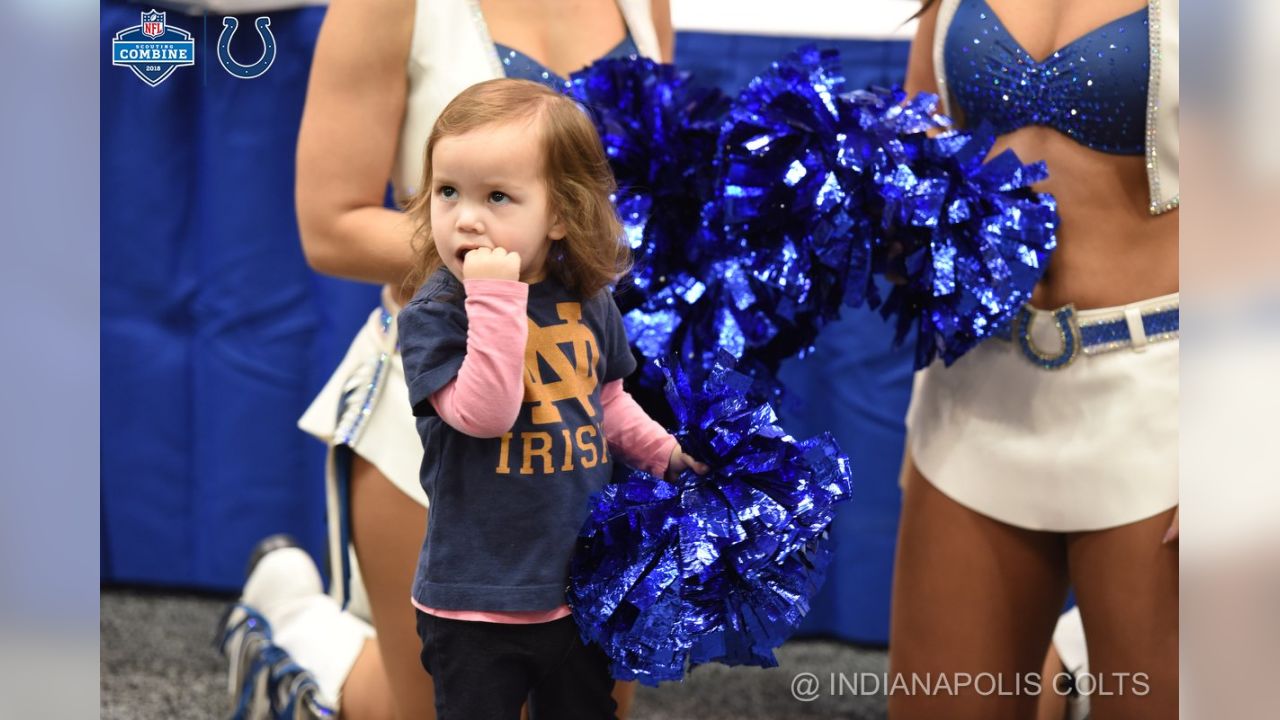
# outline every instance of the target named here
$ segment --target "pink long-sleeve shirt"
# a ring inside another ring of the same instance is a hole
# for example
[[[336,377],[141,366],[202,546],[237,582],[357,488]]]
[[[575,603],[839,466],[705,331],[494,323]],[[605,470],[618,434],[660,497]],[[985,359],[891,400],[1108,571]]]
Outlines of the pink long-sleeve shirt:
[[[524,397],[525,351],[528,334],[526,311],[528,285],[518,281],[475,279],[463,281],[466,292],[465,308],[468,326],[466,354],[454,380],[432,395],[430,400],[439,417],[456,430],[477,437],[498,437],[511,428],[520,412]],[[678,442],[643,411],[623,387],[618,379],[601,388],[602,425],[610,450],[632,466],[660,476],[664,474]],[[514,624],[549,622],[570,615],[567,604],[547,611],[499,612],[437,609],[413,601],[414,606],[426,613],[449,619]]]

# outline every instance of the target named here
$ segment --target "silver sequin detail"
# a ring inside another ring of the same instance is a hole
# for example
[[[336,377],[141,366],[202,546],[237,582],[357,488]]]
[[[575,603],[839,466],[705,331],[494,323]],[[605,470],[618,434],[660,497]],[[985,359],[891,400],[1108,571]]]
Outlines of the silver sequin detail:
[[[1155,216],[1179,207],[1179,196],[1163,201],[1158,200],[1162,197],[1158,168],[1157,129],[1157,117],[1159,106],[1162,55],[1161,48],[1161,0],[1149,0],[1149,29],[1150,77],[1148,95],[1146,129],[1146,163],[1150,194],[1149,213]]]
[[[492,40],[488,27],[478,0],[469,0],[469,4],[473,21],[484,45],[488,50],[487,54],[492,75],[499,78],[506,77],[505,69]]]
[[[1081,336],[1083,330],[1094,326],[1122,321],[1125,317],[1123,307],[1113,311],[1089,316],[1088,320],[1080,320],[1078,314],[1073,312],[1069,318],[1080,355],[1091,356],[1113,351],[1132,348],[1132,341],[1127,338],[1110,342],[1085,345]],[[1156,315],[1179,308],[1179,300],[1173,300],[1169,302],[1142,308],[1140,313],[1143,318]],[[1146,338],[1148,344],[1179,339],[1179,330],[1148,334]],[[1016,343],[1018,329],[1016,320],[1010,333],[995,336],[1004,341]],[[1060,340],[1065,348],[1067,337],[1059,324],[1057,328]],[[1052,311],[1036,310],[1038,314],[1051,315]],[[1027,318],[1027,322],[1031,323],[1031,318]]]
[[[383,381],[390,362],[390,353],[385,350],[379,353],[370,372],[368,363],[356,371],[348,381],[342,397],[342,409],[339,416],[339,422],[335,432],[336,445],[354,445],[384,385]],[[395,317],[385,308],[381,308],[380,327],[384,336],[390,332]],[[362,386],[365,392],[363,398],[358,405],[352,401]]]
[[[1106,352],[1132,347],[1132,341],[1127,339],[1098,344],[1083,347],[1082,352],[1087,355],[1094,355]],[[1078,323],[1080,329],[1124,319],[1124,314],[1122,310],[1113,315],[1096,318],[1092,318],[1088,321]],[[1145,317],[1180,308],[1177,301],[1164,304],[1142,308],[1141,316]],[[1152,343],[1176,339],[1179,337],[1179,331],[1175,330],[1169,332],[1150,334],[1146,336],[1147,342]]]

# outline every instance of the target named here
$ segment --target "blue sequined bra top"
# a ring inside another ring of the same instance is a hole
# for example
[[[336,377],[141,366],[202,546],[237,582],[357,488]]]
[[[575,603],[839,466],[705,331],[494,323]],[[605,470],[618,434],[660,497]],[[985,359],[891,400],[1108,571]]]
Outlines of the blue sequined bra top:
[[[1088,147],[1106,153],[1129,155],[1144,153],[1149,57],[1147,8],[1113,20],[1060,48],[1040,62],[1033,58],[1011,34],[985,0],[962,0],[947,32],[944,54],[947,82],[952,97],[963,112],[964,124],[972,129],[988,121],[1000,135],[1030,125],[1050,126]]]
[[[557,90],[563,90],[569,81],[522,52],[495,42],[494,46],[509,78],[523,79],[541,83]],[[624,39],[600,59],[620,58],[639,55],[639,51],[629,32]]]

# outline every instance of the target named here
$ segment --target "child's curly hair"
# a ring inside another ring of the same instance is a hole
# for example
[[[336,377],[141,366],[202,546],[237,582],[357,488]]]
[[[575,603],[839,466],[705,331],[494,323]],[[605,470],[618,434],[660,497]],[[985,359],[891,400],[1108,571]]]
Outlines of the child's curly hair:
[[[416,289],[442,265],[431,231],[432,151],[442,138],[457,136],[491,124],[535,119],[542,151],[542,176],[548,188],[549,210],[565,224],[566,237],[553,243],[547,259],[547,272],[580,297],[589,298],[627,273],[631,266],[630,251],[623,238],[623,230],[610,197],[617,185],[604,153],[602,143],[585,111],[569,98],[542,85],[527,80],[497,79],[474,84],[455,97],[438,116],[426,146],[420,190],[405,207],[416,225],[413,242],[418,261],[404,284]]]

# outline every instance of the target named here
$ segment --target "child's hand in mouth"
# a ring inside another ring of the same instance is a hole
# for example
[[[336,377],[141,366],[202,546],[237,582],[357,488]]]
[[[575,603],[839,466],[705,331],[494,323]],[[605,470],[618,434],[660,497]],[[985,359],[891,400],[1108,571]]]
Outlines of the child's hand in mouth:
[[[462,263],[463,279],[499,279],[519,281],[521,262],[519,254],[501,248],[471,247],[464,246],[458,250]]]

